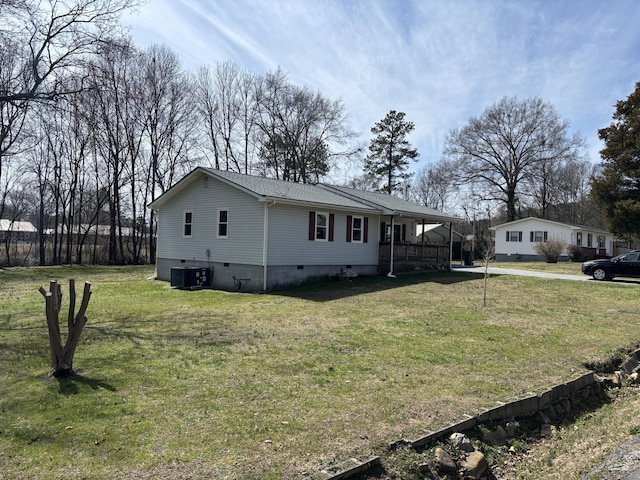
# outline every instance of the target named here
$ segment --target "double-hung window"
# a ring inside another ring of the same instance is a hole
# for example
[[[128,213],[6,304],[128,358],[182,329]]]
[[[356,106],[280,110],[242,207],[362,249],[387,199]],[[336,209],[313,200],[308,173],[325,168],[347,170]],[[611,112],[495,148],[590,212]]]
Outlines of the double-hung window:
[[[368,243],[368,217],[355,216],[347,215],[347,219],[346,230],[347,230],[346,241],[349,243]]]
[[[507,231],[506,234],[506,241],[509,242],[522,242],[522,231]]]
[[[311,241],[330,242],[334,242],[334,230],[335,216],[333,213],[309,211],[309,235],[308,239]]]
[[[363,218],[355,216],[352,219],[352,228],[351,241],[355,243],[361,243],[363,239]]]
[[[229,213],[228,209],[218,209],[217,220],[217,238],[228,238],[228,233]]]
[[[535,243],[546,242],[548,238],[548,232],[546,231],[531,231],[530,234],[530,241]]]
[[[328,241],[328,237],[329,217],[327,213],[321,212],[316,212],[316,219],[315,226],[316,224],[315,235],[315,241]]]
[[[183,234],[184,237],[191,237],[192,235],[193,216],[192,212],[189,211],[184,213]]]

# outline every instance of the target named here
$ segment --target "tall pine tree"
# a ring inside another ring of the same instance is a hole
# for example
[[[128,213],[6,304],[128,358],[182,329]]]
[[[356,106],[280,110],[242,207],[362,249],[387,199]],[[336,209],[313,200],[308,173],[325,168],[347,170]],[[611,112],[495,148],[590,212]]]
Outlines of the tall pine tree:
[[[391,110],[384,119],[376,123],[371,132],[375,135],[369,146],[369,154],[365,162],[364,169],[365,173],[372,175],[382,183],[381,191],[391,194],[405,181],[410,178],[412,174],[406,172],[411,160],[417,161],[418,153],[416,149],[411,146],[406,137],[415,127],[414,123],[405,120],[405,113]]]
[[[592,195],[594,199],[603,209],[605,215],[604,219],[606,227],[615,234],[623,237],[640,236],[640,82],[637,82],[635,91],[624,101],[618,101],[611,125],[598,131],[599,138],[604,141],[605,147],[600,151],[603,167],[601,174],[592,180]]]

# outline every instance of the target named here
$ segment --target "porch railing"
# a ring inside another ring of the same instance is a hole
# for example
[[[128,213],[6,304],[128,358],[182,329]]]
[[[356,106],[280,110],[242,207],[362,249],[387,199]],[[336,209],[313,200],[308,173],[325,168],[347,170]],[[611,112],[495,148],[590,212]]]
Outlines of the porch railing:
[[[394,271],[401,272],[439,268],[443,265],[448,265],[450,260],[450,250],[448,245],[434,245],[403,243],[395,243],[393,247]],[[389,270],[391,257],[391,244],[385,242],[379,244],[379,268],[382,274]]]

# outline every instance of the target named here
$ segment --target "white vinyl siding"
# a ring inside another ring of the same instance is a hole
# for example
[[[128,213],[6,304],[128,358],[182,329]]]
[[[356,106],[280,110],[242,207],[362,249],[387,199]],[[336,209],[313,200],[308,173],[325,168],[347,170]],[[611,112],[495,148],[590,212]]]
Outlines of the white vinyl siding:
[[[264,210],[264,205],[252,196],[213,178],[209,178],[206,185],[202,179],[198,179],[177,194],[172,200],[161,207],[158,224],[158,258],[165,258],[261,265],[262,261]],[[218,220],[218,205],[223,205],[229,212],[228,235],[232,242],[217,236]],[[192,238],[183,238],[184,215],[185,211],[191,211],[193,216]]]
[[[592,232],[598,236],[598,243],[602,239],[602,244],[599,248],[607,248],[607,254],[611,254],[610,248],[612,236],[608,235],[604,235],[596,230],[592,230],[581,227],[577,227],[547,220],[534,218],[528,218],[501,225],[495,227],[495,250],[497,255],[505,255],[510,256],[517,255],[526,255],[537,256],[534,247],[536,243],[534,240],[542,232],[544,242],[546,232],[546,240],[554,239],[562,241],[569,245],[574,244],[581,238],[583,245],[587,240],[587,235]],[[511,232],[521,232],[525,232],[525,240],[532,240],[522,242],[510,241],[512,237]],[[507,241],[507,235],[509,235],[509,241]],[[566,252],[563,252],[563,256],[566,256]]]
[[[368,216],[368,243],[350,243],[346,242],[347,232],[347,214],[343,212],[326,212],[334,215],[334,230],[333,241],[309,241],[309,208],[281,205],[269,206],[269,236],[268,240],[269,250],[268,261],[270,265],[377,265],[378,244],[370,239],[376,238],[379,225],[379,216]]]

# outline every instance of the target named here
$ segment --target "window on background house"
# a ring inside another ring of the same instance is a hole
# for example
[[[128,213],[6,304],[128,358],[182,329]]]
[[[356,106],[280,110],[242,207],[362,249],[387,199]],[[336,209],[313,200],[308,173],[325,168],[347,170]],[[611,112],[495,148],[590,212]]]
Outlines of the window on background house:
[[[546,242],[548,238],[548,232],[546,231],[531,231],[530,234],[530,241],[535,243]]]
[[[193,217],[192,212],[186,212],[185,211],[184,216],[183,237],[191,237],[192,235],[192,229]]]
[[[229,213],[228,209],[218,209],[218,219],[217,238],[228,238],[228,233]]]
[[[599,235],[598,238],[598,248],[605,248],[605,244],[606,238],[604,235]]]
[[[589,233],[587,235],[587,247],[592,247],[593,245],[593,234]]]
[[[509,242],[522,242],[522,231],[507,231],[506,234],[506,241]]]
[[[582,232],[577,232],[576,235],[576,244],[577,246],[581,246],[582,244]]]

